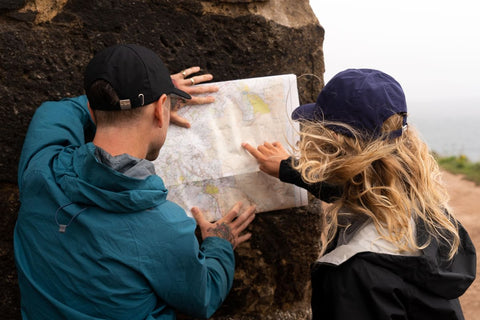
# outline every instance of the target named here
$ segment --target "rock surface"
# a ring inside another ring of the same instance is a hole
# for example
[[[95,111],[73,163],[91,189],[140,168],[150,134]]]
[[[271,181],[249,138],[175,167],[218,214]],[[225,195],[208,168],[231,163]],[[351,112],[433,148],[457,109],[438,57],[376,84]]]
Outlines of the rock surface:
[[[9,10],[18,9],[22,8],[25,4],[25,0],[0,0],[0,10],[5,10],[3,9]]]
[[[30,120],[36,108],[44,101],[82,94],[82,78],[85,65],[96,52],[114,43],[136,43],[149,47],[160,55],[172,73],[197,64],[215,76],[215,81],[292,73],[299,76],[298,85],[301,103],[314,101],[319,90],[323,85],[324,64],[322,47],[324,32],[314,15],[307,0],[213,0],[209,1],[187,0],[68,0],[29,0],[25,1],[3,0],[0,4],[0,108],[2,124],[0,128],[0,148],[1,226],[0,260],[3,276],[0,282],[0,313],[4,319],[20,319],[19,299],[13,255],[12,234],[19,205],[16,171],[23,140]],[[309,207],[261,214],[250,228],[254,235],[250,242],[237,249],[237,270],[233,289],[222,308],[215,315],[214,319],[308,319],[309,289],[309,266],[316,256],[319,231],[319,203],[312,202]]]

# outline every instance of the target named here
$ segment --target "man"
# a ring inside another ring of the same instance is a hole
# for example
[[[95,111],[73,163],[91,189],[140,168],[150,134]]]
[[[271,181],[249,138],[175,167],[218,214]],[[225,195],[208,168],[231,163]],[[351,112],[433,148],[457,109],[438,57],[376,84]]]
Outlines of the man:
[[[201,230],[203,242],[199,245],[194,233],[196,224],[179,206],[166,200],[167,191],[161,178],[155,174],[151,160],[156,159],[166,138],[170,117],[170,104],[174,97],[189,99],[190,95],[174,86],[167,70],[158,56],[148,49],[135,45],[116,45],[102,51],[91,60],[85,71],[85,89],[88,95],[54,102],[46,102],[37,110],[31,122],[23,148],[18,172],[21,206],[14,234],[15,256],[20,287],[22,318],[27,319],[174,319],[177,311],[197,317],[209,317],[221,305],[232,285],[234,269],[234,247],[251,237],[241,233],[254,218],[254,208],[250,207],[239,215],[240,204],[236,205],[224,218],[213,224],[207,222],[198,208],[193,208],[192,213]],[[87,143],[84,137],[94,135],[93,142]]]

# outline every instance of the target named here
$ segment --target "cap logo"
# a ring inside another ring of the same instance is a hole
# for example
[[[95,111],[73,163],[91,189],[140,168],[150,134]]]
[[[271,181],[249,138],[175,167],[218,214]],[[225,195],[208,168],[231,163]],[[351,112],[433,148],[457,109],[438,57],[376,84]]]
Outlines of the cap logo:
[[[130,99],[122,99],[124,100],[120,100],[119,103],[121,110],[124,110],[131,109],[131,104]]]

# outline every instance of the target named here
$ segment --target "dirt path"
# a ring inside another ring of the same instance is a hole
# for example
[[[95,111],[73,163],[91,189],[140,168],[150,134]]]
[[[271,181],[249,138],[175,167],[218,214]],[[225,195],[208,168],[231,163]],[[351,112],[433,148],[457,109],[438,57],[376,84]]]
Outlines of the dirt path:
[[[477,186],[472,182],[465,180],[460,176],[444,172],[443,178],[447,186],[450,197],[450,205],[454,211],[458,219],[464,226],[467,230],[474,244],[477,251],[477,278],[466,292],[460,299],[466,320],[476,320],[480,319],[480,266],[479,249],[480,251],[480,186]]]

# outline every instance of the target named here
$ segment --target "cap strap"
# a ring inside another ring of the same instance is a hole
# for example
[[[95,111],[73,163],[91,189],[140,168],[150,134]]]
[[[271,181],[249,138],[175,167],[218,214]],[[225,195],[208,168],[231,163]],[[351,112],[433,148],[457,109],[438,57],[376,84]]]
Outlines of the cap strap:
[[[131,109],[131,103],[130,99],[122,99],[124,100],[120,100],[119,103],[120,109],[123,110]]]
[[[407,122],[407,118],[406,114],[404,115],[403,116],[403,121],[402,126],[401,128],[390,132],[387,137],[388,139],[392,139],[396,138],[400,136],[407,130],[408,126]]]

